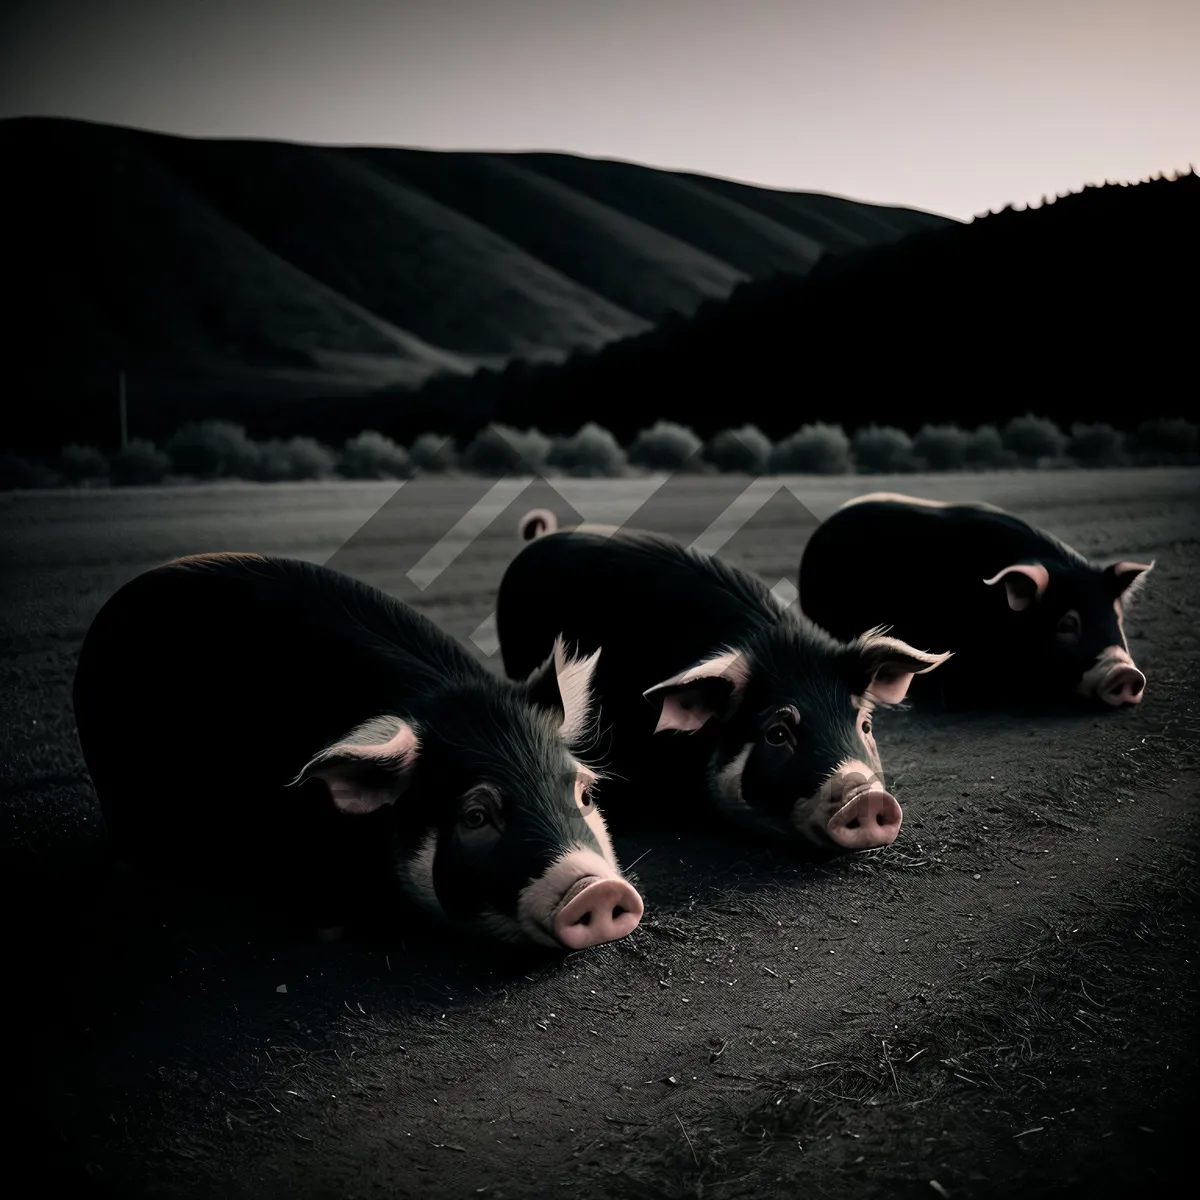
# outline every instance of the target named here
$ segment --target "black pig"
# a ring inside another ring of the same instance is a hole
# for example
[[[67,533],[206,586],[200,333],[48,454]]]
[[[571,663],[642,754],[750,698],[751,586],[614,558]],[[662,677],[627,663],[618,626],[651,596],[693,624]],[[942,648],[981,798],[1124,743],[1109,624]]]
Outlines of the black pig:
[[[586,653],[605,646],[592,680],[601,718],[610,738],[605,764],[658,805],[708,797],[729,817],[797,846],[830,855],[888,845],[900,831],[900,805],[885,789],[871,724],[875,707],[901,702],[914,674],[933,670],[948,656],[925,652],[873,630],[839,643],[792,610],[783,609],[756,577],[653,533],[587,525],[558,533],[554,514],[536,509],[521,521],[520,536],[529,543],[507,568],[497,602],[497,628],[506,671],[518,679],[542,661],[559,634]]]
[[[874,493],[848,501],[814,531],[803,552],[799,572],[800,605],[809,618],[838,638],[868,626],[887,625],[898,637],[919,642],[930,638],[954,651],[954,660],[935,678],[945,702],[952,707],[1012,706],[1059,701],[1074,694],[1115,707],[1141,702],[1147,681],[1130,656],[1122,624],[1123,608],[1155,564],[1122,560],[1103,567],[1017,517],[986,503],[944,503],[888,493]]]
[[[116,846],[135,861],[221,883],[231,876],[293,897],[328,888],[356,894],[364,879],[400,888],[433,914],[488,936],[573,950],[622,938],[638,925],[644,902],[620,872],[603,819],[591,798],[597,774],[579,756],[590,724],[588,681],[598,657],[570,658],[558,640],[522,682],[505,681],[479,663],[421,614],[393,597],[329,569],[299,561],[245,554],[210,554],[176,560],[131,580],[103,606],[85,638],[74,684],[75,712],[82,749]]]

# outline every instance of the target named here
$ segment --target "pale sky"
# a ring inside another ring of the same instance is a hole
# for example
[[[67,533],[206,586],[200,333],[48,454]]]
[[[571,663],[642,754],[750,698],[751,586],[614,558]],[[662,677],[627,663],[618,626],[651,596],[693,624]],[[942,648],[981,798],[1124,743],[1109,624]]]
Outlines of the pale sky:
[[[477,150],[556,150],[705,173],[773,187],[821,191],[962,217],[1098,183],[1200,166],[1200,0],[284,0],[7,0],[0,16],[0,116],[55,114],[190,135]]]

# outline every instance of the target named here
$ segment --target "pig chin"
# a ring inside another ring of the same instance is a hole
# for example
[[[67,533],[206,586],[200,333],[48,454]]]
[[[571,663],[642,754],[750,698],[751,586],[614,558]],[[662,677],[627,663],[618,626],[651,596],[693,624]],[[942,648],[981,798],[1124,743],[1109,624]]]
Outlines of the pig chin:
[[[430,830],[426,835],[414,856],[400,865],[397,873],[401,888],[421,908],[434,917],[446,919],[446,914],[437,896],[433,883],[433,863],[437,848],[437,830]]]
[[[519,922],[511,917],[493,910],[484,911],[474,918],[465,920],[452,920],[440,902],[433,881],[433,866],[437,851],[438,835],[436,830],[430,830],[426,834],[415,854],[399,866],[397,877],[403,891],[425,912],[436,921],[457,927],[464,932],[488,939],[512,943],[528,941],[528,935]]]

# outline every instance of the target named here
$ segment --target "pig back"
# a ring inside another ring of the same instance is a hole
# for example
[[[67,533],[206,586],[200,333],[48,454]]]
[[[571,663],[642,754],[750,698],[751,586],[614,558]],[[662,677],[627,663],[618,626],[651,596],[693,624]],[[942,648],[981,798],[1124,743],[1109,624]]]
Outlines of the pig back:
[[[757,580],[689,551],[666,537],[624,529],[609,537],[566,531],[530,542],[511,563],[502,583],[497,603],[497,628],[506,670],[511,678],[525,678],[550,652],[559,633],[588,653],[601,649],[595,680],[603,701],[635,696],[644,708],[640,693],[728,642],[746,639],[779,615],[764,587]]]
[[[799,576],[800,605],[807,616],[836,637],[846,641],[877,625],[888,625],[896,636],[917,646],[936,645],[952,649],[991,634],[979,623],[993,597],[981,583],[1015,561],[1034,557],[1059,562],[1068,549],[1009,513],[966,505],[922,505],[870,500],[837,511],[815,530],[803,552]]]
[[[302,846],[315,850],[324,838],[327,849],[371,839],[377,814],[350,822],[340,817],[319,788],[286,788],[312,754],[361,721],[402,701],[411,653],[387,641],[386,630],[396,624],[397,613],[355,582],[303,563],[231,557],[185,560],[152,570],[125,585],[105,604],[86,635],[75,678],[74,705],[80,744],[115,847],[144,862],[183,867],[219,862],[223,869],[264,873],[270,865],[302,868]]]

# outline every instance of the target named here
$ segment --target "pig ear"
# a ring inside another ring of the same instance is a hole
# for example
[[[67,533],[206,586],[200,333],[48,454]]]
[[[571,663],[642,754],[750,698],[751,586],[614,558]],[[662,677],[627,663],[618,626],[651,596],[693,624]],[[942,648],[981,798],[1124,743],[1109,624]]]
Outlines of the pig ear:
[[[648,689],[643,694],[647,701],[660,707],[659,719],[654,733],[670,730],[692,732],[701,728],[710,720],[724,715],[743,692],[748,676],[748,665],[744,655],[737,651],[724,651],[718,655]]]
[[[858,678],[857,694],[884,704],[898,704],[904,699],[914,676],[932,671],[952,657],[952,652],[937,654],[918,650],[899,639],[885,635],[879,627],[867,632],[858,639],[855,648]]]
[[[1148,574],[1154,567],[1156,560],[1152,560],[1149,564],[1129,561],[1121,561],[1113,564],[1105,569],[1105,576],[1110,586],[1114,598],[1123,597],[1131,601],[1145,584]]]
[[[526,683],[529,698],[535,704],[551,710],[560,716],[560,734],[569,745],[577,743],[589,728],[593,716],[592,681],[601,650],[597,649],[591,656],[580,656],[568,652],[564,638],[560,635],[555,641],[553,651],[546,661],[532,673]]]
[[[1004,582],[1009,608],[1014,611],[1022,611],[1041,598],[1049,584],[1049,571],[1040,563],[1015,564],[1001,571],[991,578],[981,581],[989,586]]]
[[[365,814],[396,802],[408,787],[419,752],[419,742],[415,728],[397,716],[376,717],[356,728],[343,739],[325,749],[311,760],[289,786],[301,785],[311,778],[320,778],[327,783],[334,803],[340,811],[351,814]]]

